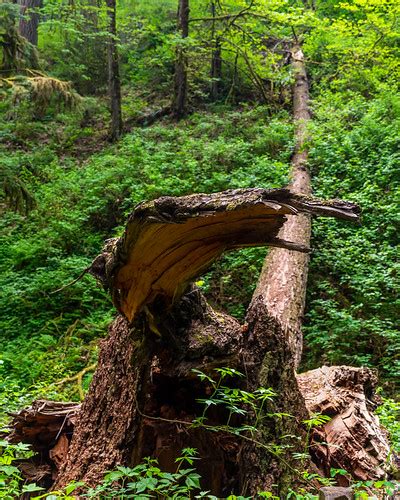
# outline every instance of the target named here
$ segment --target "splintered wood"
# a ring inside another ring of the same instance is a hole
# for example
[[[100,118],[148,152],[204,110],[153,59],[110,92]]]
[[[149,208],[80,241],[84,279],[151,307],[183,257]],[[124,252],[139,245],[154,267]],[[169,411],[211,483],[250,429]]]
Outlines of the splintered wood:
[[[39,452],[27,461],[20,461],[18,465],[25,480],[39,482],[50,476],[54,480],[57,476],[59,468],[66,461],[69,445],[69,440],[72,436],[75,418],[81,406],[76,403],[69,403],[44,400],[35,400],[30,407],[23,409],[19,412],[12,415],[12,420],[10,424],[11,431],[6,438],[12,443],[22,442],[30,444],[33,451]]]
[[[10,425],[12,432],[8,435],[8,440],[13,443],[22,442],[32,444],[34,451],[40,451],[47,450],[55,445],[61,434],[72,434],[75,416],[79,407],[77,403],[46,401],[48,400],[35,400],[31,406],[12,415],[13,418]]]
[[[286,241],[278,238],[278,232],[286,220],[286,215],[295,215],[299,213],[310,213],[354,220],[358,219],[359,210],[354,204],[338,201],[323,202],[306,196],[296,195],[287,190],[243,189],[211,194],[197,194],[175,198],[165,197],[138,205],[129,218],[124,235],[120,239],[109,242],[102,253],[93,263],[89,272],[102,281],[111,292],[115,306],[130,321],[145,307],[150,306],[157,298],[162,300],[165,308],[180,298],[191,280],[207,269],[209,265],[225,251],[248,246],[276,246],[302,252],[310,250],[299,242]]]

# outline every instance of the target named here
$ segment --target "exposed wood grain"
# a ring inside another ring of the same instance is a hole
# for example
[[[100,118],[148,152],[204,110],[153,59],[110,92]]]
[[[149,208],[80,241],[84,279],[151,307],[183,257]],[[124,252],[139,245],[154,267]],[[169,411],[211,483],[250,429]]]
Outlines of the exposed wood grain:
[[[120,239],[110,241],[102,253],[94,262],[89,272],[99,279],[111,290],[115,306],[130,321],[147,305],[152,304],[157,297],[162,297],[166,306],[176,302],[182,295],[190,281],[208,268],[211,263],[225,251],[248,246],[271,245],[307,253],[309,249],[300,242],[286,240],[276,237],[288,214],[295,215],[302,213],[324,215],[357,220],[359,211],[355,205],[339,201],[325,202],[308,197],[295,195],[286,190],[244,189],[211,194],[198,194],[176,198],[164,197],[138,205],[129,218],[124,234]]]
[[[311,450],[315,460],[327,475],[331,468],[341,468],[350,472],[354,478],[361,480],[375,480],[384,478],[386,473],[390,469],[391,455],[387,432],[380,426],[378,417],[372,413],[379,401],[375,393],[377,382],[376,374],[371,369],[342,366],[324,367],[297,376],[298,383],[305,400],[307,408],[310,414],[320,413],[331,417],[330,421],[322,427],[314,430],[311,437]]]

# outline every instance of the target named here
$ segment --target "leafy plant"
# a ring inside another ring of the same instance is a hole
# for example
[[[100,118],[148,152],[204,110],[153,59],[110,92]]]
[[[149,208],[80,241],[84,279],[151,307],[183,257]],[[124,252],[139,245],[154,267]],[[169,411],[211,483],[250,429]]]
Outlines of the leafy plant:
[[[45,489],[33,483],[25,484],[19,469],[14,463],[15,462],[21,459],[26,459],[32,456],[33,452],[29,449],[29,445],[23,443],[13,444],[8,443],[7,441],[1,440],[0,443],[0,498],[11,500],[15,498],[19,498],[23,493],[31,493],[43,490]]]

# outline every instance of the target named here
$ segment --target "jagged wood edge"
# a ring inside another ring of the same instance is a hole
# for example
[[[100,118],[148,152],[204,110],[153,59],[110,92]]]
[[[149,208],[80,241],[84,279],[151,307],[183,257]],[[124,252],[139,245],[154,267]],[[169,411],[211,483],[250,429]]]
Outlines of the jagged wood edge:
[[[163,224],[167,225],[184,224],[191,219],[210,218],[210,226],[215,216],[224,213],[227,218],[226,224],[230,223],[229,216],[234,214],[241,210],[252,209],[260,211],[260,207],[266,206],[266,221],[273,221],[274,225],[269,234],[265,236],[265,241],[261,242],[257,239],[255,245],[263,245],[278,246],[292,250],[306,252],[310,250],[294,242],[290,242],[279,239],[277,235],[288,214],[306,213],[314,215],[327,216],[353,221],[358,221],[360,212],[359,207],[353,203],[337,200],[323,201],[313,197],[295,194],[286,189],[272,189],[251,188],[231,190],[210,194],[195,194],[179,197],[162,197],[149,202],[144,202],[138,205],[131,214],[128,220],[125,231],[121,238],[109,240],[100,255],[96,258],[88,272],[101,281],[104,287],[110,290],[116,307],[121,310],[119,297],[114,283],[119,271],[128,261],[130,254],[138,243],[147,228],[152,224]],[[222,251],[227,250],[226,243],[221,242]],[[277,212],[271,216],[271,208],[275,206]],[[249,245],[247,243],[236,247]]]

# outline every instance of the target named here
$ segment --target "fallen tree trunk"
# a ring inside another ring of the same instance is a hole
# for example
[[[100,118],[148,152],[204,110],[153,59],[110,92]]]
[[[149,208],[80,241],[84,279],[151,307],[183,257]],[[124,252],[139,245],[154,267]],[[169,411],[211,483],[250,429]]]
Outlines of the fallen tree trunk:
[[[308,255],[279,248],[275,248],[270,250],[264,264],[254,296],[258,300],[262,300],[265,305],[267,315],[276,318],[288,333],[288,347],[292,352],[294,359],[294,368],[298,368],[301,358],[303,344],[301,327],[304,312],[309,259]],[[311,178],[307,166],[308,152],[306,146],[307,127],[311,117],[309,107],[309,85],[304,60],[304,56],[300,46],[295,45],[291,54],[295,83],[293,93],[293,115],[295,127],[295,150],[291,163],[291,180],[289,187],[291,192],[308,196],[311,194]],[[305,246],[310,246],[311,228],[311,220],[308,214],[300,214],[300,217],[290,217],[280,230],[279,237],[286,240],[295,241]]]

